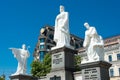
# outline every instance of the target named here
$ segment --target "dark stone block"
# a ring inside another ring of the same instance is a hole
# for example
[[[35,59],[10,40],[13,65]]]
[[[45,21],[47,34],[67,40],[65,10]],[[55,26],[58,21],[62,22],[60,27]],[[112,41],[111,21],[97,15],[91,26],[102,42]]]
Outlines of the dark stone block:
[[[48,74],[47,75],[47,80],[74,80],[73,75],[73,71],[75,70],[74,67],[74,54],[78,53],[77,52],[76,50],[70,48],[64,47],[60,47],[62,48],[55,49],[50,51],[50,52],[52,55],[52,68],[50,73]]]
[[[10,80],[36,80],[38,79],[34,77],[29,75],[25,75],[19,74],[20,75],[16,75],[10,76]]]
[[[75,70],[74,67],[74,54],[78,53],[77,52],[77,51],[66,47],[62,47],[62,48],[55,49],[50,51],[50,52],[52,55],[52,71],[59,70],[63,70],[74,71]]]
[[[81,63],[80,67],[82,70],[83,80],[110,80],[109,73],[109,69],[111,66],[111,64],[107,62],[103,61],[95,61],[97,62],[93,62],[82,64]]]

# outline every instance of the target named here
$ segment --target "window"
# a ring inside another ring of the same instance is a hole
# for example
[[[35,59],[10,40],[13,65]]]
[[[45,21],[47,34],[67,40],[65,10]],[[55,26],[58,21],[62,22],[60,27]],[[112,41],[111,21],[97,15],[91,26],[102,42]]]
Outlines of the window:
[[[51,34],[50,33],[49,38],[53,40],[53,35]]]
[[[41,38],[40,41],[40,43],[45,42],[45,38]]]
[[[110,69],[110,77],[113,77],[114,76],[114,72],[113,69]]]
[[[120,54],[117,54],[117,60],[120,60]]]
[[[49,40],[47,40],[47,43],[51,43],[51,41]]]
[[[44,45],[40,45],[40,49],[44,49]]]
[[[42,51],[40,53],[40,62],[42,62],[44,58],[44,53],[46,52]]]
[[[76,49],[80,47],[79,46],[78,44],[75,44],[75,47]]]
[[[110,55],[108,57],[110,63],[112,60],[112,56]]]
[[[48,44],[47,49],[50,49],[50,46]]]

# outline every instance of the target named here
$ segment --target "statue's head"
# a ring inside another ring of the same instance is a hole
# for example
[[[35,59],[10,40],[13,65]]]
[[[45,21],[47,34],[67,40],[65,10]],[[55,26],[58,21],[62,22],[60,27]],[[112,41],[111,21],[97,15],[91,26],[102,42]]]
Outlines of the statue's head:
[[[22,49],[26,49],[26,45],[24,43],[22,46]]]
[[[60,5],[60,12],[64,12],[64,6]]]
[[[89,25],[86,21],[84,24],[84,25],[88,30],[90,26]]]

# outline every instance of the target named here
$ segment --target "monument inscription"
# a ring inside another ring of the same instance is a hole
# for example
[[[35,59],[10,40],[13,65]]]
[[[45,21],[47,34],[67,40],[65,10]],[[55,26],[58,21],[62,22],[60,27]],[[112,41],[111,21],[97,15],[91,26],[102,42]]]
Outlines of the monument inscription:
[[[99,68],[88,68],[83,70],[84,75],[84,79],[87,80],[100,80],[100,75]]]
[[[58,52],[60,53],[53,54],[52,57],[52,68],[59,68],[64,66],[64,56],[63,52]]]
[[[53,64],[61,64],[59,63],[63,61],[62,60],[61,55],[63,54],[58,54],[54,55],[55,60],[54,58],[53,60]]]

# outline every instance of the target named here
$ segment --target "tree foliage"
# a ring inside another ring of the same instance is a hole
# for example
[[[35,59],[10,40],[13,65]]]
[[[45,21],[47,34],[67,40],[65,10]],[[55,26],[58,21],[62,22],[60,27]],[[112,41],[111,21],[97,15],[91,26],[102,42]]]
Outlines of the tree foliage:
[[[5,75],[4,74],[0,76],[0,80],[5,80]]]
[[[48,53],[47,53],[44,58],[43,62],[37,61],[33,61],[31,65],[32,69],[31,70],[31,74],[35,77],[47,76],[45,75],[50,72],[51,68],[51,55]],[[81,57],[79,55],[75,55],[75,70],[78,71],[80,70]]]
[[[32,69],[31,70],[31,74],[35,77],[39,77],[44,76],[48,73],[50,72],[51,68],[51,55],[48,53],[47,53],[44,58],[43,62],[37,61],[33,61],[31,65]]]
[[[78,71],[80,70],[81,58],[79,55],[75,55],[75,70]]]
[[[0,77],[0,80],[6,80],[4,78]]]

